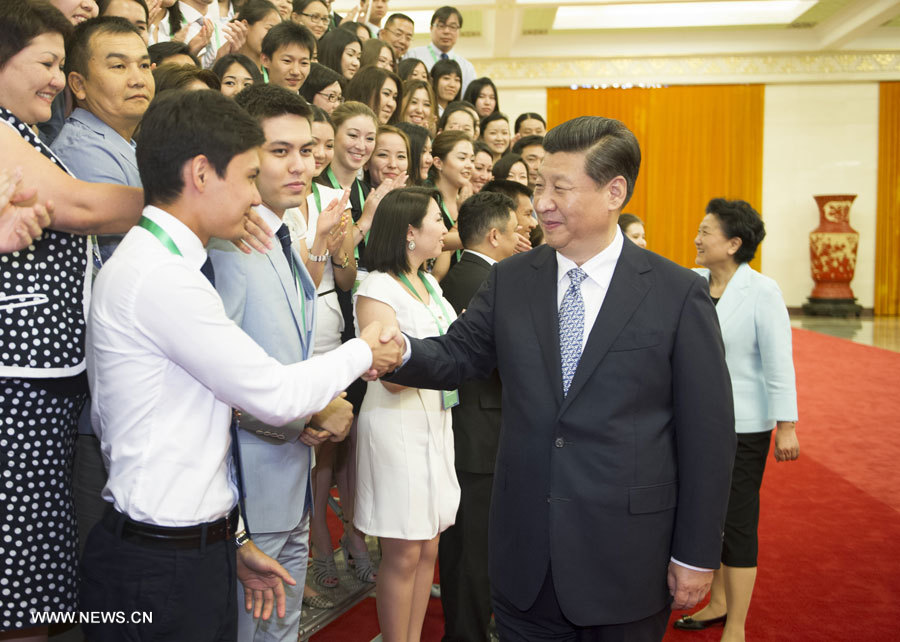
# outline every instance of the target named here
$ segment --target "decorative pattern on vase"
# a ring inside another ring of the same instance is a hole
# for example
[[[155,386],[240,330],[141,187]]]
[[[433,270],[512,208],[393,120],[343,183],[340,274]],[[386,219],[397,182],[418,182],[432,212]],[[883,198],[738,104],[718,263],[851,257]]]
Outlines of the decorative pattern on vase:
[[[850,284],[854,276],[859,238],[859,234],[849,226],[849,214],[850,208],[857,195],[825,195],[813,196],[819,208],[820,220],[819,226],[810,233],[810,248],[811,270],[815,286],[811,294],[810,299],[855,299]]]

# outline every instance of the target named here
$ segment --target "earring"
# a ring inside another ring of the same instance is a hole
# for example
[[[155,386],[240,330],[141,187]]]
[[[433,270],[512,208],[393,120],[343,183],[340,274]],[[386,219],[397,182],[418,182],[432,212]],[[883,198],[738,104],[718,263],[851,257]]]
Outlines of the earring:
[[[410,240],[408,243],[408,248],[410,251],[414,251],[416,248],[416,244],[414,240]]]

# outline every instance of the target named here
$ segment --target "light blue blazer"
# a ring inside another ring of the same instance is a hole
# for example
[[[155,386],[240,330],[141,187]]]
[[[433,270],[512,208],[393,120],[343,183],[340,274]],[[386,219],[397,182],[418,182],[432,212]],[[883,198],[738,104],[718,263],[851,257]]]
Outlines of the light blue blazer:
[[[207,247],[215,272],[216,288],[222,299],[227,314],[272,357],[285,365],[306,359],[312,353],[315,303],[315,285],[296,251],[292,249],[305,300],[302,306],[290,268],[278,242],[266,253],[245,254],[229,242],[212,239]],[[268,427],[242,420],[239,433],[248,525],[253,533],[270,533],[291,531],[300,522],[306,509],[311,506],[310,474],[313,450],[298,440],[304,420],[284,427]],[[298,426],[292,432],[290,425]]]
[[[796,421],[798,416],[790,321],[780,289],[774,280],[757,272],[746,263],[740,265],[728,284],[716,306],[716,310],[725,348],[726,361],[732,382],[736,433],[761,432],[773,428],[776,421]],[[709,269],[695,268],[697,272],[709,280]]]

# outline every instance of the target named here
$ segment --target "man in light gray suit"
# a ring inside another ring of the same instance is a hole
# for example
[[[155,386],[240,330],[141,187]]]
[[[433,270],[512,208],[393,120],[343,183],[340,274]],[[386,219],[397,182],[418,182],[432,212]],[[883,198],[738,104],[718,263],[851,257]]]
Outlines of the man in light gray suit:
[[[274,358],[285,364],[305,360],[312,354],[316,287],[296,251],[291,248],[288,230],[282,219],[285,209],[299,205],[314,170],[310,124],[311,108],[300,96],[279,87],[273,85],[252,87],[238,95],[238,103],[259,121],[267,139],[260,150],[260,169],[256,181],[263,205],[257,211],[280,240],[268,253],[245,254],[230,243],[212,241],[208,253],[214,267],[216,287],[223,300],[227,314]],[[239,434],[248,526],[258,547],[283,565],[298,582],[288,589],[286,616],[265,622],[255,620],[246,612],[239,613],[238,640],[292,640],[297,639],[308,554],[309,509],[313,506],[309,481],[313,447],[326,439],[343,440],[352,420],[352,405],[339,396],[321,413],[278,428],[266,425],[250,415],[242,415]]]

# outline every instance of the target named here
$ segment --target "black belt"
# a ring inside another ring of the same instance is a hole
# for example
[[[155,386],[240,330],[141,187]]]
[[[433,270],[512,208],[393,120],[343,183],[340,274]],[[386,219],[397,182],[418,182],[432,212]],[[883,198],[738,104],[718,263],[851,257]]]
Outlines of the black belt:
[[[145,547],[170,550],[199,549],[206,545],[213,544],[234,536],[238,521],[239,508],[235,507],[228,516],[217,521],[186,527],[166,527],[134,521],[127,516],[113,509],[108,510],[100,522],[108,530],[122,539]]]

